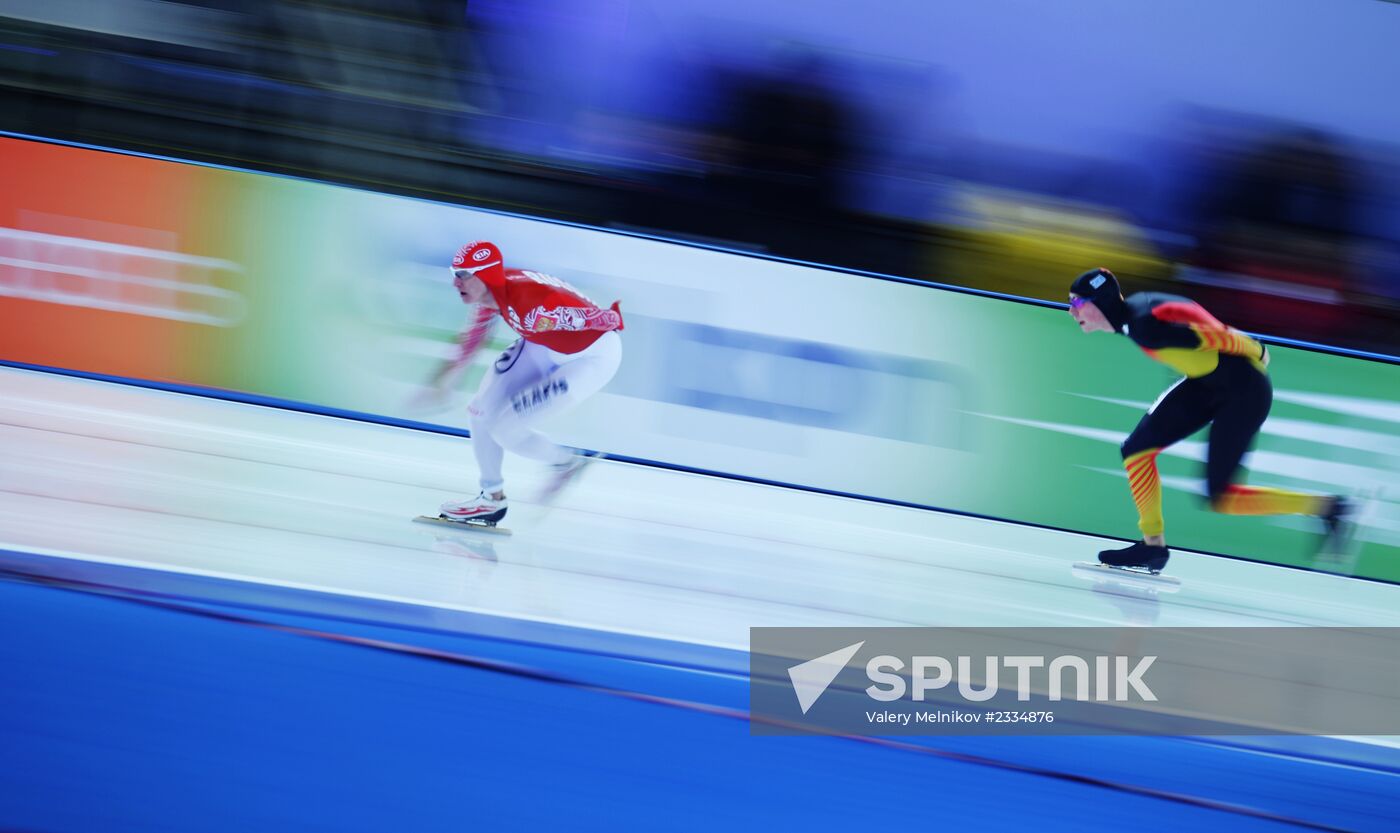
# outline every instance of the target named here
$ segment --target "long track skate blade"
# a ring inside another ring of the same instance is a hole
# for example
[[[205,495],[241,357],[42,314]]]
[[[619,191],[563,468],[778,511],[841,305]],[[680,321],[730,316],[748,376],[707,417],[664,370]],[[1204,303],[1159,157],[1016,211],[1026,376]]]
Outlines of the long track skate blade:
[[[513,532],[505,527],[478,522],[468,521],[457,521],[439,517],[421,515],[412,519],[416,522],[460,530],[510,536]]]
[[[1115,581],[1142,587],[1152,587],[1165,592],[1175,592],[1181,587],[1181,579],[1160,573],[1155,574],[1145,569],[1117,567],[1096,563],[1078,562],[1073,565],[1072,571],[1077,577],[1103,581]]]

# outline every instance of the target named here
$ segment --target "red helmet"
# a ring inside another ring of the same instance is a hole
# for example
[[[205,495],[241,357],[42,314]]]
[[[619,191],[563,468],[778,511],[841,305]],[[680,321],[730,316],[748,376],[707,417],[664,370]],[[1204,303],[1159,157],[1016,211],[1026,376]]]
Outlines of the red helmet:
[[[454,257],[451,269],[454,275],[467,274],[484,277],[496,277],[503,273],[503,259],[499,249],[495,244],[485,241],[474,241],[461,247]]]

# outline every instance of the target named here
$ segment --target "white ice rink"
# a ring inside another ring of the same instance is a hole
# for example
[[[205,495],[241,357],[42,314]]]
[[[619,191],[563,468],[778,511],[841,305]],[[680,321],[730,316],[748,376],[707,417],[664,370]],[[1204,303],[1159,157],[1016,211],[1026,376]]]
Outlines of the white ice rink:
[[[1071,575],[1070,564],[1090,557],[1105,541],[1084,536],[613,462],[595,463],[549,512],[531,504],[533,463],[509,458],[511,538],[443,530],[409,522],[447,498],[476,491],[469,439],[21,370],[0,368],[0,548],[247,581],[745,650],[750,626],[920,625],[925,626],[1303,625],[1324,626],[1400,626],[1400,587],[1188,553],[1174,554],[1172,570],[1185,583],[1178,594],[1138,597],[1130,587],[1112,593]]]

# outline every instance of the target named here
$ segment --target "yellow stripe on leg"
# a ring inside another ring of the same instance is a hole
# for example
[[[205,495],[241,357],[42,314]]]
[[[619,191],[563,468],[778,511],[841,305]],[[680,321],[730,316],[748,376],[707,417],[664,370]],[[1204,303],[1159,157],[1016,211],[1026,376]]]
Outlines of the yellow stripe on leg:
[[[1322,515],[1328,499],[1321,496],[1267,487],[1232,485],[1214,501],[1213,508],[1218,512],[1235,515],[1283,515],[1289,514]]]
[[[1139,527],[1145,537],[1160,536],[1164,531],[1164,519],[1162,513],[1162,500],[1160,479],[1155,461],[1160,449],[1152,448],[1129,456],[1124,459],[1124,466],[1127,471],[1130,491],[1139,515]]]

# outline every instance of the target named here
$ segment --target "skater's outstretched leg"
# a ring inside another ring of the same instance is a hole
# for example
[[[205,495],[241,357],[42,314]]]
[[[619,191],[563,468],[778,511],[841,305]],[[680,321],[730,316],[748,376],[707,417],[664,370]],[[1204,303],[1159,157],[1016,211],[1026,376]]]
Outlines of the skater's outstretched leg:
[[[570,449],[555,443],[543,434],[520,423],[510,423],[498,426],[493,433],[493,439],[506,449],[517,455],[553,466],[567,464],[573,457]]]
[[[1326,517],[1341,498],[1323,496],[1267,487],[1231,484],[1214,496],[1211,502],[1212,509],[1223,514],[1242,515],[1270,515],[1299,514]]]
[[[1265,375],[1242,373],[1236,388],[1236,394],[1221,410],[1211,427],[1207,458],[1207,490],[1210,506],[1216,512],[1234,515],[1271,515],[1300,514],[1321,517],[1324,522],[1324,547],[1337,543],[1344,535],[1348,503],[1340,496],[1325,496],[1277,488],[1246,485],[1234,482],[1239,476],[1243,458],[1256,438],[1267,416],[1272,400],[1271,384]]]
[[[555,443],[543,434],[528,427],[531,422],[513,422],[503,426],[495,432],[494,436],[503,447],[516,454],[548,464],[550,468],[548,478],[538,498],[541,503],[548,503],[590,462],[600,456],[590,452],[581,452]]]

